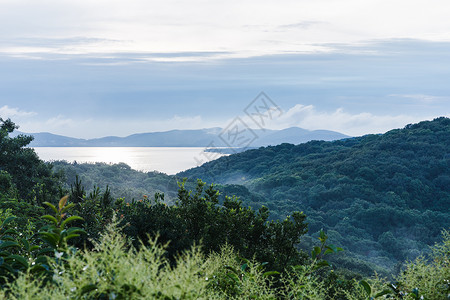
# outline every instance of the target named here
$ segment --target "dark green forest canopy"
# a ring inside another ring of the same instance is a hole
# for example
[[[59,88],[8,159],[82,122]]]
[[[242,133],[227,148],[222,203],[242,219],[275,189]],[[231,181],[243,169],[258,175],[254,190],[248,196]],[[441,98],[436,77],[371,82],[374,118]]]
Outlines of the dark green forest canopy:
[[[223,190],[231,189],[239,196],[255,205],[265,204],[274,214],[275,219],[295,210],[306,211],[311,234],[325,228],[335,244],[345,245],[360,257],[387,267],[401,259],[411,259],[439,239],[440,231],[450,226],[450,119],[442,117],[434,120],[411,125],[379,135],[370,135],[331,142],[315,141],[297,145],[285,144],[252,150],[222,158],[199,167],[177,174],[181,177],[200,178],[205,181],[224,185]]]

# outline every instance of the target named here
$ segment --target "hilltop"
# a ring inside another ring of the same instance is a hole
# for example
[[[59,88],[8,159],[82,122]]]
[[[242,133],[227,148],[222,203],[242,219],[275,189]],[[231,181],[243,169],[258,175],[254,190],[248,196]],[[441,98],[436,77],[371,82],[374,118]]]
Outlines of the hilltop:
[[[353,256],[387,268],[393,267],[398,260],[415,258],[422,251],[437,241],[442,229],[450,226],[450,119],[442,117],[434,120],[408,125],[404,128],[393,130],[381,135],[370,135],[331,142],[315,141],[297,145],[287,144],[256,149],[221,158],[177,175],[181,177],[200,178],[205,181],[221,184],[222,191],[232,191],[250,204],[256,206],[266,205],[273,213],[273,218],[279,218],[295,210],[303,210],[308,215],[309,235],[315,235],[322,228],[326,229],[335,244],[344,245]],[[355,263],[348,258],[348,265]]]

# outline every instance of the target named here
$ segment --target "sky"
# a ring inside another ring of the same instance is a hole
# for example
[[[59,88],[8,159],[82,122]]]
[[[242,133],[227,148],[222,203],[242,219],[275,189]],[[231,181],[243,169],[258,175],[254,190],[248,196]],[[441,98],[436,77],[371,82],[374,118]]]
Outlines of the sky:
[[[144,132],[217,127],[225,127],[238,117],[253,126],[245,111],[263,91],[270,99],[270,104],[280,112],[264,122],[267,128],[278,129],[296,126],[311,130],[320,129],[334,130],[353,136],[382,132],[416,122],[450,115],[450,5],[447,0],[398,0],[394,1],[374,0],[307,0],[279,1],[249,0],[210,1],[89,0],[0,0],[0,118],[12,118],[24,133],[47,132],[81,138],[127,135]]]

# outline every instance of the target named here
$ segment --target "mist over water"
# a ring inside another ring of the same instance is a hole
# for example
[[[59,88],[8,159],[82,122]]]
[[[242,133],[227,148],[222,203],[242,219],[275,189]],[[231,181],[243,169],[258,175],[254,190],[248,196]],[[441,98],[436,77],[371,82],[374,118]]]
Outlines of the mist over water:
[[[125,163],[133,169],[146,172],[153,171],[157,171],[172,175],[185,170],[198,166],[200,161],[203,163],[211,160],[212,155],[205,155],[205,148],[201,147],[34,147],[34,149],[41,159],[45,161],[65,160],[69,162],[86,163],[102,162],[107,163]],[[214,159],[224,155],[215,153]]]

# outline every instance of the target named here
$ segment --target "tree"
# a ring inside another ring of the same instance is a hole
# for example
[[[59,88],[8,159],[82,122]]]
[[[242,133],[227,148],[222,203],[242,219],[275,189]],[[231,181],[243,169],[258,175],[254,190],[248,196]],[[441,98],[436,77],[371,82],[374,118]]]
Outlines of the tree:
[[[49,200],[58,194],[58,185],[59,177],[52,172],[52,166],[40,160],[35,151],[31,148],[26,148],[34,137],[21,134],[15,137],[10,137],[11,133],[18,128],[10,119],[4,120],[0,118],[0,171],[6,171],[11,177],[11,181],[17,189],[20,197],[31,202],[35,201],[37,204],[41,204],[45,201]]]

